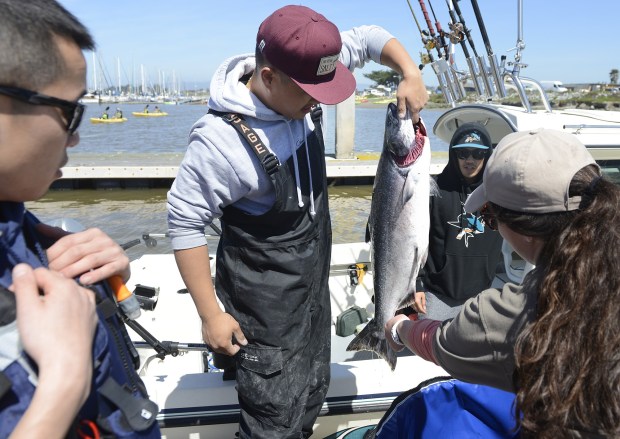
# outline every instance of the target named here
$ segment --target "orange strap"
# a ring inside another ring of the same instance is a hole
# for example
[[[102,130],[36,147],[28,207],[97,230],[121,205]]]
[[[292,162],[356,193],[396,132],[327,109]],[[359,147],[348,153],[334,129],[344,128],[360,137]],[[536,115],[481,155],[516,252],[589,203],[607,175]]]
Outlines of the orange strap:
[[[100,435],[99,430],[95,422],[88,420],[81,420],[79,425],[77,429],[77,433],[80,438],[85,439],[100,439]]]

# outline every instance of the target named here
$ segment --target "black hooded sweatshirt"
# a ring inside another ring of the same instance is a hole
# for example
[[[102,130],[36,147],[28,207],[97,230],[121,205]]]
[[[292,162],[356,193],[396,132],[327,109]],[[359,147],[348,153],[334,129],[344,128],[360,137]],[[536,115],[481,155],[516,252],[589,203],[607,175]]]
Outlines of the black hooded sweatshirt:
[[[416,286],[417,291],[426,291],[463,301],[490,287],[495,275],[497,265],[501,259],[502,237],[497,231],[493,231],[484,225],[478,212],[467,214],[464,210],[464,204],[468,195],[481,184],[483,172],[491,151],[484,160],[484,164],[476,182],[468,185],[463,178],[451,141],[448,164],[436,178],[439,189],[439,195],[430,197],[430,214],[429,249],[427,261],[418,276]],[[453,138],[457,138],[459,133],[472,128],[470,124],[464,124],[455,133]],[[491,145],[491,141],[485,129],[476,123],[488,140],[485,144]]]

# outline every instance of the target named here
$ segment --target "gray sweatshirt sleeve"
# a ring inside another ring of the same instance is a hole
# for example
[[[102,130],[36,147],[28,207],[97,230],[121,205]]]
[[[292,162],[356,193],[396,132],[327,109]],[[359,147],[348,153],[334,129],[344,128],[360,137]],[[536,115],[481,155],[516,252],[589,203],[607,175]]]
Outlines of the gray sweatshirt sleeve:
[[[341,37],[343,45],[340,57],[340,61],[352,71],[357,68],[362,68],[369,60],[380,64],[380,59],[383,48],[388,41],[394,36],[381,27],[374,25],[363,25],[341,33]]]
[[[437,332],[433,350],[439,365],[456,378],[473,383],[488,385],[508,391],[514,391],[512,377],[515,368],[514,347],[517,337],[525,325],[532,319],[536,299],[527,296],[520,286],[507,283],[501,290],[491,289],[486,290],[466,302],[456,318],[444,322]]]
[[[206,238],[204,234],[205,227],[222,215],[222,207],[226,206],[244,196],[248,189],[246,185],[240,181],[239,176],[230,159],[220,149],[216,148],[211,139],[204,136],[204,130],[194,129],[190,135],[189,145],[183,160],[179,168],[177,176],[167,196],[168,218],[168,229],[171,239],[173,249],[178,250],[198,247],[206,244]],[[214,133],[219,133],[228,131],[210,127],[209,132]]]

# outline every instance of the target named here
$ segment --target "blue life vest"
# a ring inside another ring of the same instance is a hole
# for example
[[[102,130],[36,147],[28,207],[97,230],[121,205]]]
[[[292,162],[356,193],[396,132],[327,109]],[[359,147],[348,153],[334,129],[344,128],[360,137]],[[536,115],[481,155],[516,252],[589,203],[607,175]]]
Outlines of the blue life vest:
[[[99,321],[93,343],[93,359],[94,369],[91,393],[77,415],[74,425],[69,432],[68,437],[77,437],[79,429],[84,429],[88,437],[92,435],[86,425],[97,425],[100,437],[131,438],[161,438],[156,418],[158,406],[148,399],[146,389],[135,369],[140,362],[122,321],[112,292],[106,282],[102,282],[92,287],[96,295]],[[33,228],[39,221],[26,211],[22,203],[1,202],[0,207],[0,439],[10,435],[30,404],[36,387],[37,377],[37,366],[20,347],[15,317],[15,300],[13,294],[5,289],[12,283],[11,270],[17,264],[23,262],[35,267],[46,266],[47,262],[44,249],[50,245]]]
[[[472,384],[447,377],[430,379],[416,388],[402,394],[394,401],[377,426],[374,432],[365,436],[378,439],[407,439],[462,438],[472,437],[490,439],[519,438],[519,431],[515,429],[516,423],[514,412],[514,394],[487,386]]]

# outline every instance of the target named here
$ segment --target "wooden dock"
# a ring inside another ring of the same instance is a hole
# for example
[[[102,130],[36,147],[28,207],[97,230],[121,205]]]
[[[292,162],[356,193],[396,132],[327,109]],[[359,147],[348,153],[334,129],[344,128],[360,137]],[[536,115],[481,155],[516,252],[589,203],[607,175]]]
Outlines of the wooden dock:
[[[136,189],[169,188],[176,176],[179,166],[164,165],[146,166],[133,165],[123,166],[103,166],[99,165],[83,166],[65,166],[62,170],[63,174],[62,178],[54,182],[51,189],[61,190],[82,189]],[[369,185],[373,184],[379,158],[373,159],[336,159],[329,156],[326,161],[328,184],[333,185]],[[431,164],[431,174],[436,174],[442,170],[446,162],[442,160]]]

